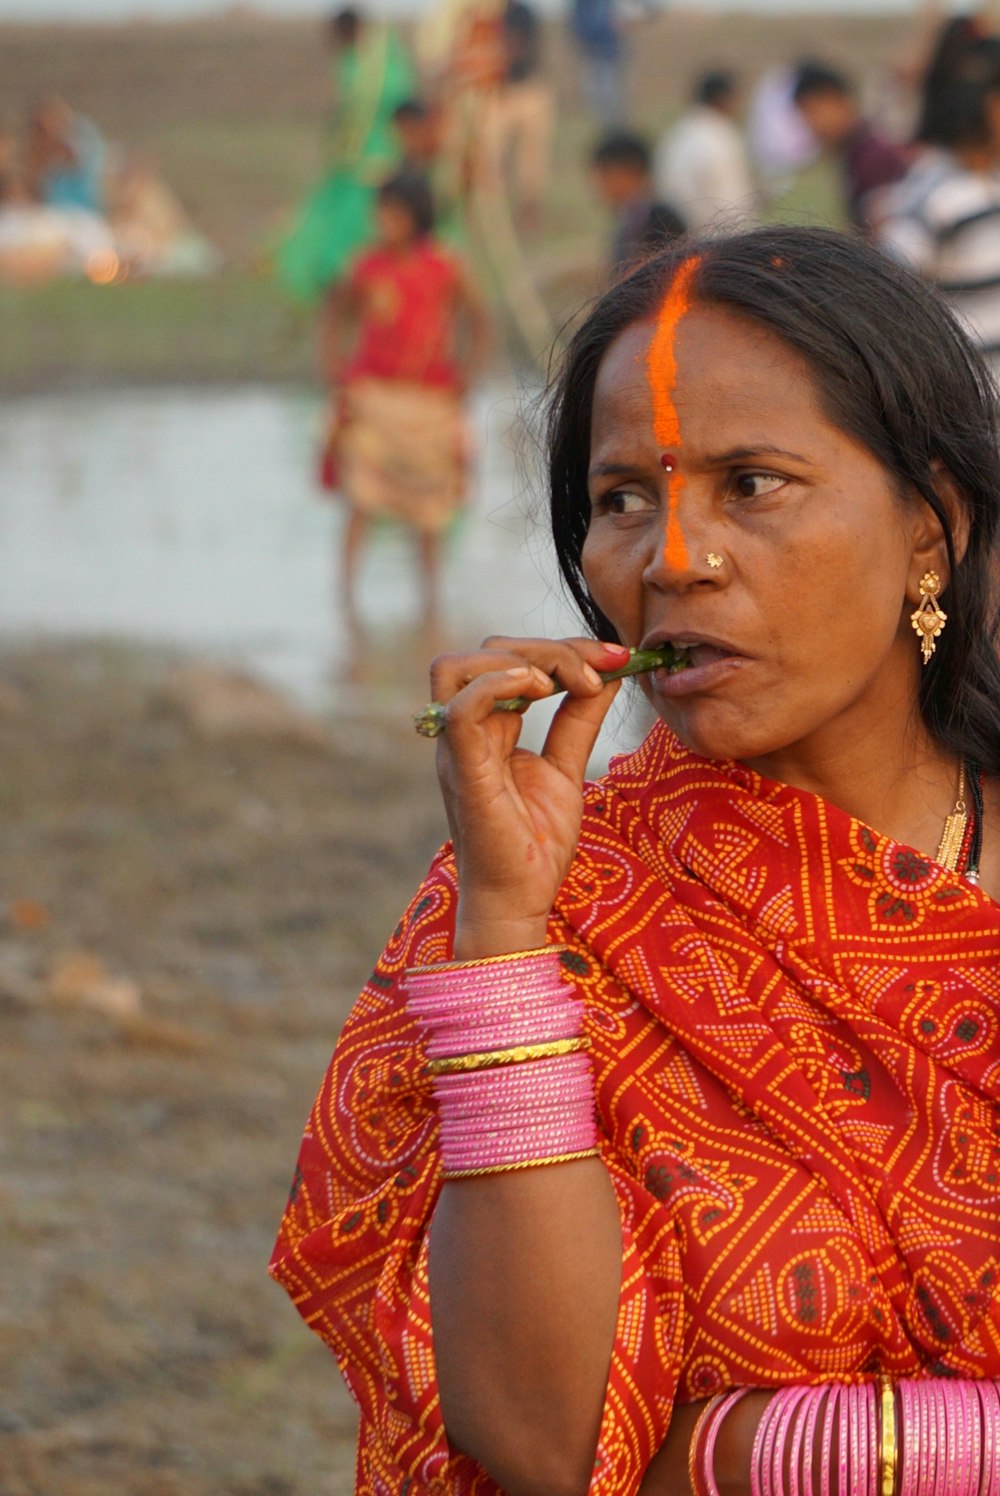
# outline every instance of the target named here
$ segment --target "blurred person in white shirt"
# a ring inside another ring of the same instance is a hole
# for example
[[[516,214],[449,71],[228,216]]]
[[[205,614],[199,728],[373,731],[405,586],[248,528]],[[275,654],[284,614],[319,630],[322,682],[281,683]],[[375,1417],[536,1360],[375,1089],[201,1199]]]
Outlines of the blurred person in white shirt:
[[[734,74],[718,68],[704,74],[696,85],[691,104],[661,139],[656,154],[654,171],[657,194],[676,205],[694,234],[716,226],[730,230],[744,229],[756,223],[758,197],[749,165],[744,137],[737,122],[739,91]]]
[[[992,71],[982,78],[962,78],[943,89],[933,139],[904,178],[892,191],[875,241],[886,251],[910,265],[949,301],[996,374],[1000,377],[1000,63],[994,49]],[[984,42],[984,57],[992,55]]]

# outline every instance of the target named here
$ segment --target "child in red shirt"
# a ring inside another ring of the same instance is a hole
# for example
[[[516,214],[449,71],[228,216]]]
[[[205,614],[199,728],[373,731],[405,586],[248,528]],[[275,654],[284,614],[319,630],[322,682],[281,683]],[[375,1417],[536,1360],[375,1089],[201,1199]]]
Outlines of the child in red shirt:
[[[463,409],[463,394],[485,359],[488,341],[487,315],[460,259],[433,240],[433,204],[429,188],[418,175],[403,173],[383,184],[377,196],[377,243],[357,259],[347,278],[330,292],[323,317],[323,368],[335,394],[326,458],[350,510],[343,546],[341,576],[344,606],[351,624],[357,621],[355,598],[360,551],[373,518],[392,515],[414,528],[418,538],[425,624],[433,622],[439,610],[440,536],[466,496],[469,448]],[[357,329],[352,348],[345,354],[347,323],[353,313]],[[458,333],[467,333],[464,353]]]

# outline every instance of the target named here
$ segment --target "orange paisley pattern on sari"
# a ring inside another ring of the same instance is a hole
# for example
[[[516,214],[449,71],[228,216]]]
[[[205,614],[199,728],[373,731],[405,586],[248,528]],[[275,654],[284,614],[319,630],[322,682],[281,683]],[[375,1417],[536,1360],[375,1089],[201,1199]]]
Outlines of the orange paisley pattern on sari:
[[[594,1496],[632,1496],[667,1431],[674,1402],[703,1398],[726,1386],[869,1378],[882,1368],[896,1374],[1000,1377],[1000,906],[930,860],[881,836],[820,800],[733,765],[697,759],[658,724],[641,747],[588,788],[579,850],[552,914],[550,933],[586,1005],[606,1163],[621,1207],[623,1266],[616,1339],[591,1490]],[[331,1345],[361,1410],[357,1491],[367,1496],[498,1496],[498,1488],[477,1464],[449,1450],[437,1397],[427,1280],[427,1233],[439,1186],[437,1123],[419,1037],[405,1010],[405,968],[450,958],[456,895],[455,864],[444,848],[396,930],[347,1022],[312,1113],[271,1268],[310,1325]]]

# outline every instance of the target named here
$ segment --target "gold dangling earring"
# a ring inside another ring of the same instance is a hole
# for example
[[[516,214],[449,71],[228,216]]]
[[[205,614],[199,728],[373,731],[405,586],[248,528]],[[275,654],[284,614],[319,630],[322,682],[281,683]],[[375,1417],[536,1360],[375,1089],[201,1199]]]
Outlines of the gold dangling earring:
[[[928,663],[936,648],[936,640],[942,632],[948,616],[939,605],[938,598],[940,587],[940,578],[935,571],[927,571],[919,583],[921,602],[917,608],[911,615],[911,625],[919,636],[924,666]]]

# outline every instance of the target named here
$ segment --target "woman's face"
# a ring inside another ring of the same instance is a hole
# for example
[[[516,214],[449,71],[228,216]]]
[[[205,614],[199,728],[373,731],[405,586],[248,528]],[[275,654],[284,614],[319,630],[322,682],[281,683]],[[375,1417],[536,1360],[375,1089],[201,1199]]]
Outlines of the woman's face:
[[[643,681],[656,709],[691,749],[706,756],[739,758],[778,778],[818,757],[853,751],[865,739],[873,752],[912,722],[919,675],[919,644],[908,617],[919,599],[917,584],[929,563],[946,576],[931,512],[922,502],[902,503],[878,461],[823,414],[809,367],[797,353],[755,323],[717,308],[693,306],[668,329],[654,321],[632,325],[611,345],[601,364],[594,394],[590,470],[591,517],[583,554],[584,574],[595,602],[629,645],[690,644],[691,669],[670,675],[661,669]]]

